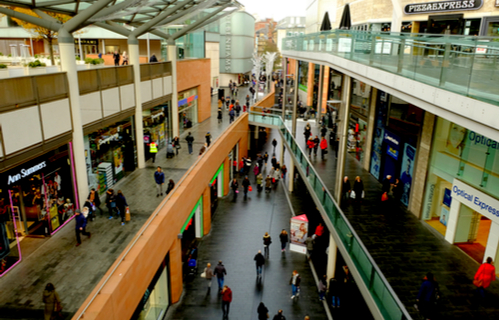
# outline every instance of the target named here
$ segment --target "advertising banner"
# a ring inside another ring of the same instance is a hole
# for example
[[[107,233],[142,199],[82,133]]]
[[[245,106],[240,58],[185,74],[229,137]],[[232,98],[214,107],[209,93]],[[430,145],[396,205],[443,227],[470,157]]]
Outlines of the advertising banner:
[[[0,259],[4,259],[10,253],[10,249],[9,242],[7,237],[5,225],[2,223],[0,223]]]
[[[290,250],[293,251],[305,254],[306,252],[306,248],[305,241],[307,237],[308,233],[308,221],[307,217],[304,213],[303,215],[296,216],[291,219],[290,232]]]
[[[400,180],[403,186],[403,192],[401,198],[401,202],[406,206],[408,206],[409,200],[412,181],[414,164],[415,160],[416,149],[409,144],[405,143],[404,152],[401,167]]]

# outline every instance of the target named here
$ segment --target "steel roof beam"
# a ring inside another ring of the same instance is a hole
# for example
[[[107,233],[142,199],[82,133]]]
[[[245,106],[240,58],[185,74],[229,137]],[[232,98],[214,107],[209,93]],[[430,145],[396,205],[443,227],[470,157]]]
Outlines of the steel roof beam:
[[[72,33],[82,27],[85,22],[104,8],[114,0],[98,0],[86,9],[79,13],[71,19],[67,21],[64,25],[64,29],[71,33]]]
[[[232,5],[232,3],[228,3],[228,4],[222,6],[216,10],[205,17],[194,23],[185,27],[172,35],[172,38],[175,39],[181,37],[192,30],[199,28],[204,23],[208,24],[221,18],[217,17],[217,16],[213,17],[222,11],[226,8]],[[228,13],[228,14],[233,12],[232,11]],[[214,18],[209,18],[212,17]]]
[[[63,26],[59,23],[58,23],[51,21],[45,20],[37,17],[22,13],[18,12],[14,10],[3,7],[0,7],[0,13],[2,13],[8,16],[22,20],[36,25],[53,31],[59,31],[59,29]]]

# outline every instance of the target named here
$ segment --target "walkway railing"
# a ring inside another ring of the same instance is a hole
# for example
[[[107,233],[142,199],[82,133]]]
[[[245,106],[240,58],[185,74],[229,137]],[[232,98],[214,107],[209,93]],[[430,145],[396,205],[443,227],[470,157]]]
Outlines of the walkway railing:
[[[281,133],[291,153],[293,154],[297,161],[295,165],[300,167],[306,174],[308,181],[315,193],[341,241],[345,248],[373,298],[385,319],[396,320],[402,320],[411,319],[411,317],[402,303],[397,296],[355,231],[329,191],[327,186],[322,180],[309,160],[307,155],[301,148],[289,130],[285,125],[281,117],[273,115],[264,116],[253,112],[249,114],[249,122],[259,123],[265,125],[278,126]]]
[[[323,52],[327,53],[386,71],[459,94],[487,102],[495,105],[499,104],[499,37],[462,36],[406,33],[369,32],[357,31],[336,30],[293,37],[283,38],[283,51]]]

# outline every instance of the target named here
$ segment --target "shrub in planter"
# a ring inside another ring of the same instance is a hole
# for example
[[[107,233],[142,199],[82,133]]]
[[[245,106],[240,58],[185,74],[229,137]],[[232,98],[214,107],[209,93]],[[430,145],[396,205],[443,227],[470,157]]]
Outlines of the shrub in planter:
[[[35,60],[35,61],[29,63],[28,66],[28,67],[32,68],[41,67],[45,67],[46,65],[45,63],[41,63],[39,60]]]
[[[98,59],[100,58],[94,59],[90,58],[86,58],[85,61],[86,64],[98,65],[104,63],[104,59]]]
[[[4,64],[0,64],[0,69],[6,69],[7,67],[8,66]]]

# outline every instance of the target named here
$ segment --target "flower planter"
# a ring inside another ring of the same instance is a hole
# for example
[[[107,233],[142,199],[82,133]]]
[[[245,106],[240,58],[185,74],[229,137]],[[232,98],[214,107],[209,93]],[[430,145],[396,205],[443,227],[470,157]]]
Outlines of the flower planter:
[[[0,79],[10,78],[9,77],[9,72],[8,68],[4,68],[6,69],[0,69]]]

